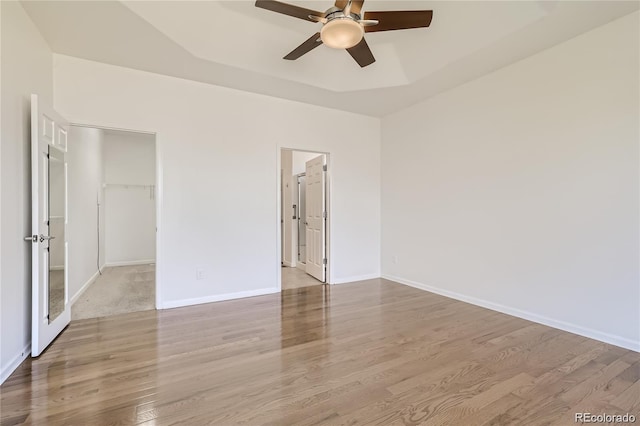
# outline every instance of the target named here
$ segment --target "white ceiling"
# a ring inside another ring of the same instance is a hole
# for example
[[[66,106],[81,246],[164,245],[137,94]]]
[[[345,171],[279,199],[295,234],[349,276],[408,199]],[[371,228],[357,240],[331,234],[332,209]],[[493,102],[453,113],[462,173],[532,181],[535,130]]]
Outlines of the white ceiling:
[[[282,57],[320,29],[321,25],[256,8],[253,1],[231,1],[22,1],[23,6],[39,28],[54,52],[101,62],[168,75],[375,116],[385,115],[529,56],[638,9],[640,3],[627,1],[396,1],[366,0],[364,10],[405,10],[430,9],[435,12],[430,28],[366,34],[366,38],[377,60],[372,66],[361,69],[346,52],[321,46],[296,61],[284,61]],[[332,1],[294,1],[289,2],[318,11],[332,6]]]

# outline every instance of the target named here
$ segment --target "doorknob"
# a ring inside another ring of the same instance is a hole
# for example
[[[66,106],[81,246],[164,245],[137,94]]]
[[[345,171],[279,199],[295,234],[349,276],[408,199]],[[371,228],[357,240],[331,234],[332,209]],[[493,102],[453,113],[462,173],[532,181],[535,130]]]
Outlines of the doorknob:
[[[36,235],[29,236],[25,237],[24,238],[25,241],[30,241],[34,243],[39,241],[43,243],[46,239],[48,241],[56,238],[54,237],[56,236],[47,236],[40,234],[40,236]]]

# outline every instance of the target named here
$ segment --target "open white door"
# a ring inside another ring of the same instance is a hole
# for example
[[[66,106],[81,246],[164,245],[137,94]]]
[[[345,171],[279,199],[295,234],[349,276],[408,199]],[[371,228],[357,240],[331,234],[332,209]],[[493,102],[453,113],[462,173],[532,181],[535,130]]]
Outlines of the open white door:
[[[37,95],[32,95],[31,100],[32,222],[32,235],[24,238],[32,243],[32,356],[38,356],[70,322],[70,309],[68,297],[68,247],[66,235],[67,221],[67,164],[66,159],[68,123],[49,106],[40,102]]]
[[[306,266],[306,272],[322,282],[326,282],[326,271],[325,267],[326,263],[325,250],[326,233],[325,222],[326,217],[325,188],[325,156],[321,155],[305,163],[306,165],[306,243],[307,247]]]

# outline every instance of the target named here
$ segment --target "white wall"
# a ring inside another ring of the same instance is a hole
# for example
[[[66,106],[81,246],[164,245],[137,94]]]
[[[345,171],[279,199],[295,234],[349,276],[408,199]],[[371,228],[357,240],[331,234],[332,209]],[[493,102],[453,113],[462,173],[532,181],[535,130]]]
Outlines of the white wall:
[[[104,226],[105,209],[103,200],[104,196],[102,186],[104,180],[103,157],[102,152],[104,136],[102,130],[91,128],[71,126],[70,130],[67,156],[69,181],[68,187],[69,221],[68,225],[69,257],[69,270],[68,274],[70,299],[74,301],[94,280],[98,271],[98,262],[101,266],[105,263]],[[98,234],[98,214],[100,218],[100,238]]]
[[[105,182],[109,184],[123,184],[154,185],[156,169],[155,142],[155,136],[150,134],[107,130],[105,134],[104,152],[105,174]]]
[[[107,265],[121,265],[155,261],[155,230],[156,226],[155,213],[155,196],[154,189],[156,172],[155,137],[149,134],[113,131],[106,131],[103,145],[105,177],[105,248]]]
[[[330,282],[343,282],[380,275],[380,120],[354,114],[118,67],[63,56],[54,55],[55,107],[71,121],[107,127],[157,132],[156,142],[162,166],[159,183],[162,209],[158,221],[160,248],[158,254],[158,295],[161,308],[277,291],[280,272],[279,221],[279,203],[280,147],[330,152],[332,171],[332,221]],[[332,122],[331,133],[308,132],[322,122]],[[196,268],[204,269],[204,279],[196,280]]]
[[[470,83],[382,119],[383,233],[383,276],[640,351],[639,229],[638,164],[639,114],[638,21],[637,12]]]
[[[0,304],[0,383],[4,380],[28,354],[30,345],[31,307],[31,266],[30,257],[31,245],[22,239],[31,233],[30,203],[30,93],[38,93],[45,102],[52,103],[52,53],[38,31],[18,2],[2,1],[0,5],[1,25],[1,66],[1,93],[0,194],[2,209],[0,228],[1,241]]]

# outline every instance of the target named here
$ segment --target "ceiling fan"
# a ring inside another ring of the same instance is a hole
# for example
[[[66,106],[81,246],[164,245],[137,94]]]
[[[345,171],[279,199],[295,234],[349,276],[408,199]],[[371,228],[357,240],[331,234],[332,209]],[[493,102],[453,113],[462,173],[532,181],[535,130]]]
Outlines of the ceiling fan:
[[[273,0],[257,0],[254,6],[312,22],[318,22],[323,24],[322,30],[312,36],[284,57],[287,60],[295,60],[322,44],[335,48],[346,49],[358,64],[362,67],[372,64],[375,59],[363,36],[365,32],[373,32],[428,27],[431,23],[433,12],[429,10],[409,11],[367,11],[362,13],[363,0],[336,0],[335,5],[324,12],[325,13]]]

